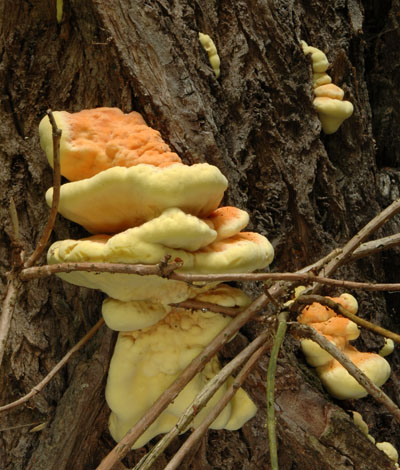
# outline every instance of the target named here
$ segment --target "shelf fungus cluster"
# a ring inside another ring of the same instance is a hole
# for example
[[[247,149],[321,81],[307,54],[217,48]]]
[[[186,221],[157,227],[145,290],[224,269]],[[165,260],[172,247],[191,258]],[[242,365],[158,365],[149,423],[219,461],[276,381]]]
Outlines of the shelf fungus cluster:
[[[298,318],[298,322],[307,324],[323,335],[338,348],[363,372],[378,386],[383,385],[389,377],[391,371],[389,363],[381,356],[377,354],[360,352],[349,343],[359,337],[359,330],[356,324],[350,320],[335,313],[332,309],[315,302],[304,308]],[[309,339],[305,339],[300,342],[308,364],[316,368],[317,372],[324,386],[331,395],[338,399],[353,399],[365,397],[368,392],[345,370],[342,365],[316,343]],[[339,297],[331,299],[340,304],[351,313],[356,314],[358,310],[357,300],[350,294],[343,294]]]
[[[323,131],[327,134],[331,134],[336,132],[344,121],[350,117],[353,113],[353,106],[351,102],[343,100],[344,92],[341,88],[333,84],[331,78],[326,72],[329,66],[329,63],[325,54],[320,50],[312,46],[308,46],[306,42],[301,41],[302,48],[305,55],[311,54],[313,73],[313,80],[315,97],[313,104],[319,116]]]
[[[159,133],[147,126],[140,114],[133,112],[126,114],[116,108],[100,108],[71,114],[63,111],[53,113],[57,124],[63,131],[60,151],[61,173],[72,182],[61,185],[59,213],[82,226],[93,235],[81,240],[65,240],[54,243],[48,251],[48,263],[77,262],[107,262],[152,264],[161,262],[167,255],[184,262],[178,272],[199,274],[249,272],[266,267],[273,260],[273,248],[267,239],[259,234],[242,231],[248,223],[248,213],[234,207],[218,207],[227,187],[227,180],[216,167],[205,163],[189,166],[184,164],[162,139]],[[110,432],[117,441],[137,422],[152,404],[202,350],[229,322],[231,318],[205,310],[188,311],[171,305],[190,299],[231,307],[246,307],[251,301],[242,290],[213,282],[196,285],[151,275],[81,272],[59,273],[60,278],[73,284],[102,290],[108,297],[103,301],[102,311],[106,324],[119,333],[108,376],[106,399],[111,409]],[[210,378],[219,371],[219,363],[215,357],[183,390],[134,445],[134,449],[142,446],[157,434],[166,432],[174,426],[179,416]],[[256,406],[241,388],[211,426],[216,429],[238,429],[255,414]],[[50,121],[45,116],[40,125],[41,144],[51,165],[53,161]],[[228,383],[221,387],[205,409],[194,418],[195,427],[228,387]],[[47,202],[51,205],[53,192],[51,188],[46,195]]]

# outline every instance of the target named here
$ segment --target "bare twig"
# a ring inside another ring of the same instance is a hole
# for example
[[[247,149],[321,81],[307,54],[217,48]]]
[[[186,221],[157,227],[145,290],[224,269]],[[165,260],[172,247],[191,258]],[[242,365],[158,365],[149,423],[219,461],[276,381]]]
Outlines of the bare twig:
[[[47,110],[47,114],[51,123],[52,128],[53,146],[53,197],[51,210],[47,222],[40,239],[34,251],[26,261],[24,267],[28,268],[34,265],[43,252],[49,239],[54,226],[57,213],[60,195],[60,185],[61,181],[60,166],[60,144],[62,132],[57,126],[55,119],[51,110]]]
[[[351,259],[353,253],[372,233],[380,228],[386,221],[400,212],[400,199],[398,199],[380,213],[369,222],[342,248],[341,253],[332,259],[323,270],[323,275],[328,277],[336,270],[350,259]],[[317,293],[320,289],[318,285],[313,289],[313,293]]]
[[[58,372],[68,361],[72,355],[76,353],[82,346],[88,342],[104,323],[104,319],[100,319],[79,342],[72,348],[68,352],[56,365],[39,384],[32,388],[30,392],[16,401],[0,407],[0,413],[4,411],[9,410],[26,402],[37,394],[41,392],[42,390],[47,384]]]
[[[390,249],[400,245],[400,233],[398,233],[393,235],[370,241],[362,244],[352,253],[351,258],[352,261],[358,259],[380,252],[380,251]]]
[[[178,308],[198,310],[208,310],[216,313],[220,313],[229,316],[234,317],[238,315],[239,313],[243,311],[243,308],[233,307],[226,307],[208,302],[205,302],[193,300],[187,300],[179,303],[173,304],[169,304],[172,306]]]
[[[168,279],[191,283],[196,282],[250,281],[278,280],[291,282],[316,283],[338,287],[376,291],[400,291],[400,283],[392,283],[380,284],[340,280],[322,277],[307,273],[243,273],[221,274],[184,274],[173,272],[175,269],[179,269],[182,265],[181,263],[170,263],[167,267],[163,268],[163,277],[167,277]],[[27,280],[62,272],[72,272],[76,271],[116,273],[146,275],[160,275],[160,270],[159,265],[143,265],[116,263],[95,263],[86,262],[82,263],[66,263],[33,267],[22,270],[20,276],[21,280]]]
[[[161,275],[160,265],[151,265],[111,263],[64,263],[60,264],[47,265],[22,269],[20,276],[21,280],[27,280],[44,277],[61,272],[85,271],[90,272],[99,272],[132,273],[146,275]],[[400,233],[387,237],[364,243],[351,255],[351,260],[357,259],[400,245]],[[337,248],[320,260],[298,271],[297,275],[320,269],[326,263],[342,252],[341,248]],[[183,262],[169,262],[162,273],[162,277],[167,277],[177,269],[183,266]],[[287,279],[290,281],[299,281],[310,280],[310,278]],[[268,273],[273,275],[267,279],[277,279],[278,273]],[[340,282],[344,281],[332,280],[334,284]],[[316,278],[311,278],[312,283]],[[246,280],[258,280],[256,279],[243,279]],[[362,284],[373,285],[368,283],[360,283]],[[295,274],[293,273],[283,273],[286,274]]]
[[[181,416],[174,427],[167,433],[139,463],[135,466],[134,470],[148,470],[154,462],[165,449],[168,445],[179,433],[184,431],[193,419],[207,403],[214,394],[233,372],[238,367],[266,342],[271,333],[264,331],[240,353],[214,376],[200,392]]]
[[[13,198],[11,196],[10,198],[10,203],[9,210],[12,229],[12,241],[14,242],[18,242],[20,238],[19,225],[18,215],[17,212],[15,203]]]
[[[256,351],[247,362],[232,384],[205,419],[186,441],[164,469],[165,470],[176,470],[179,466],[185,456],[198,440],[204,435],[211,424],[220,413],[243,383],[249,374],[256,365],[258,361],[262,356],[269,345],[266,344]]]
[[[235,274],[215,274],[205,275],[173,273],[169,278],[174,280],[178,280],[191,283],[196,282],[248,281],[255,281],[274,280],[294,282],[312,283],[316,283],[338,287],[376,291],[400,291],[400,283],[392,283],[380,284],[338,280],[324,277],[316,276],[312,274],[286,273],[257,273]]]
[[[12,316],[14,309],[20,285],[20,283],[17,279],[13,278],[9,280],[6,288],[4,300],[2,306],[2,311],[0,319],[0,367],[2,362],[4,354],[7,339],[10,327]]]
[[[137,423],[136,423],[124,437],[101,462],[96,470],[110,470],[116,462],[124,457],[138,438],[154,421],[159,415],[179,393],[184,387],[205,365],[237,332],[242,326],[268,303],[268,299],[265,295],[261,295],[247,308],[231,321],[195,359],[191,363],[174,382],[159,398]]]
[[[3,295],[3,299],[0,320],[0,366],[1,366],[9,332],[17,295],[20,287],[20,282],[17,277],[17,273],[23,263],[24,254],[20,237],[18,216],[14,200],[11,196],[9,208],[12,232],[11,237],[10,235],[12,249],[11,260],[11,271],[7,275],[7,283]]]
[[[318,333],[315,329],[304,324],[295,323],[293,326],[299,336],[310,338],[317,343],[337,360],[359,384],[361,384],[374,399],[384,405],[394,417],[400,424],[400,410],[392,400],[378,387],[343,353],[327,339],[322,335]]]
[[[329,307],[339,314],[348,318],[358,325],[362,326],[367,329],[385,337],[390,338],[395,342],[400,343],[400,335],[393,332],[370,322],[353,314],[336,302],[326,297],[317,295],[300,295],[295,301],[292,305],[291,308],[292,311],[298,311],[297,307],[300,305],[307,305],[316,302]]]
[[[277,361],[280,349],[284,339],[287,328],[286,319],[287,321],[288,312],[284,310],[278,317],[279,322],[270,356],[270,360],[268,365],[266,389],[267,413],[267,418],[266,423],[268,431],[268,437],[270,454],[271,470],[279,470],[277,447],[276,430],[275,405],[274,393],[275,391],[275,378]]]
[[[82,263],[66,263],[40,266],[23,269],[20,275],[21,280],[27,280],[44,277],[58,273],[66,273],[78,271],[91,272],[103,272],[129,274],[150,275],[157,275],[163,277],[168,277],[175,270],[183,266],[183,262],[172,262],[165,266],[160,267],[160,264],[149,265],[139,264],[107,263],[98,263],[84,262]]]
[[[38,421],[40,422],[35,422],[23,424],[13,426],[0,429],[0,432],[4,432],[6,431],[18,429],[31,426],[38,425],[42,423],[42,421]]]

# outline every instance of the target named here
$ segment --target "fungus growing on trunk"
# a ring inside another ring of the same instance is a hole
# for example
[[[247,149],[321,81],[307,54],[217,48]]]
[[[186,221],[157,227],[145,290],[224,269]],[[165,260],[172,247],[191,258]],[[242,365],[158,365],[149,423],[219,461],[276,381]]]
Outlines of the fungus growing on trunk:
[[[308,46],[306,42],[301,41],[302,48],[305,55],[311,54],[313,73],[314,88],[315,98],[313,102],[314,107],[318,113],[323,131],[327,134],[331,134],[337,131],[343,122],[352,115],[354,107],[349,101],[343,101],[344,93],[342,89],[331,83],[332,80],[326,72],[329,66],[326,56],[322,51],[312,46]]]
[[[210,64],[212,67],[217,78],[219,78],[220,72],[220,60],[215,44],[209,35],[199,32],[199,40],[202,46],[208,54]]]
[[[143,411],[148,409],[162,393],[203,349],[232,319],[209,311],[196,310],[191,312],[172,307],[167,316],[150,327],[135,331],[120,332],[110,366],[106,390],[106,399],[112,411],[110,418],[110,432],[117,441],[141,418]],[[134,445],[134,449],[140,447],[157,434],[169,431],[176,423],[180,416],[200,391],[219,369],[218,359],[214,358],[206,366],[203,371],[196,375]],[[240,389],[238,401],[227,405],[210,427],[214,429],[237,429],[255,414],[256,407],[244,391]],[[226,296],[231,287],[224,286],[201,296],[203,301],[211,301],[217,304],[224,304]],[[227,381],[218,391],[203,410],[195,417],[193,425],[199,424],[229,386]],[[233,291],[231,298],[238,295]]]
[[[307,324],[323,335],[337,347],[363,372],[378,386],[384,385],[390,374],[390,365],[382,356],[372,353],[361,353],[348,342],[355,339],[360,335],[357,325],[350,320],[337,314],[330,308],[315,302],[303,309],[301,314],[297,318],[299,322]],[[301,340],[302,350],[306,357],[307,362],[316,369],[321,381],[329,393],[336,398],[343,399],[361,398],[367,395],[367,391],[352,377],[342,365],[316,343],[309,339]],[[354,314],[357,314],[358,306],[356,299],[351,294],[343,294],[340,297],[332,299]]]
[[[267,267],[272,261],[274,252],[269,240],[256,233],[242,231],[250,221],[247,212],[233,207],[219,207],[228,182],[216,167],[206,164],[184,165],[163,141],[158,132],[148,127],[138,113],[125,114],[114,108],[100,108],[72,114],[64,112],[55,113],[57,124],[64,130],[61,145],[61,170],[63,175],[75,181],[61,185],[59,211],[67,218],[82,225],[95,235],[79,240],[65,240],[54,243],[47,252],[49,264],[68,262],[100,262],[153,264],[162,262],[166,256],[184,261],[178,272],[200,274],[247,272]],[[244,307],[251,301],[241,290],[214,282],[190,285],[186,283],[152,275],[101,273],[76,271],[57,274],[62,279],[76,285],[99,289],[109,296],[103,303],[102,311],[107,326],[120,332],[110,367],[106,393],[107,401],[111,409],[110,432],[119,441],[180,373],[232,319],[210,311],[197,310],[190,312],[169,304],[191,299],[231,307]],[[135,444],[135,448],[143,445],[155,435],[169,431],[175,424],[179,416],[205,384],[220,368],[215,357],[187,386]],[[255,405],[243,390],[239,389],[235,396],[213,423],[212,428],[238,429],[256,413]],[[52,153],[49,123],[45,117],[40,124],[41,142],[51,164]],[[207,411],[219,398],[230,383],[230,378],[212,399],[209,405],[194,420],[195,427]],[[45,199],[51,205],[52,193],[50,188]]]

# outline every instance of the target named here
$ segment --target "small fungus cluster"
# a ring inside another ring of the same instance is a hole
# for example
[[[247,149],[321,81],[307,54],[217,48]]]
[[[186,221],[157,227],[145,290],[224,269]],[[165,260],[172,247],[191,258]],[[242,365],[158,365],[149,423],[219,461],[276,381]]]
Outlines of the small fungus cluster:
[[[227,187],[227,180],[216,167],[205,163],[189,166],[184,164],[162,139],[159,133],[147,126],[140,114],[133,112],[126,114],[115,108],[99,108],[71,114],[64,111],[53,113],[58,127],[62,129],[60,152],[61,174],[72,181],[61,185],[59,211],[64,217],[81,225],[94,235],[80,240],[65,240],[54,243],[48,251],[48,264],[68,262],[106,262],[152,264],[162,262],[166,255],[183,260],[183,266],[177,272],[199,274],[249,272],[269,266],[273,258],[273,249],[266,237],[250,232],[242,232],[249,220],[248,213],[234,207],[218,207]],[[109,424],[112,435],[118,442],[155,401],[201,351],[229,322],[231,318],[205,310],[188,311],[171,305],[189,299],[230,307],[246,307],[251,301],[240,289],[217,283],[189,284],[152,275],[81,272],[59,273],[59,278],[76,285],[98,289],[109,295],[103,302],[102,311],[106,324],[119,334],[110,367],[106,389],[106,399],[112,411]],[[134,449],[142,446],[157,434],[169,431],[176,423],[179,416],[203,387],[220,369],[215,357],[183,390],[134,445]],[[256,413],[256,406],[241,388],[211,426],[216,429],[238,429]],[[52,134],[49,119],[45,116],[39,126],[41,143],[51,165],[53,161]],[[194,420],[195,427],[229,386],[229,382],[222,386],[206,407]],[[46,194],[47,204],[52,204],[52,187]]]
[[[220,74],[220,59],[214,42],[209,35],[199,32],[199,40],[202,46],[208,54],[210,64],[214,71],[216,78],[219,78]]]
[[[395,462],[396,468],[399,468],[398,459],[398,453],[395,447],[390,443],[385,441],[376,443],[375,439],[369,432],[369,428],[367,424],[363,419],[360,413],[356,411],[352,411],[353,418],[353,422],[372,443],[376,444],[376,447],[387,455],[388,458]]]
[[[335,133],[343,122],[353,114],[353,106],[351,102],[347,101],[343,101],[344,91],[339,87],[333,84],[331,78],[326,72],[329,66],[329,63],[325,54],[320,50],[312,46],[308,46],[306,42],[301,41],[302,48],[305,55],[311,54],[312,65],[313,69],[313,80],[315,97],[313,104],[319,116],[323,131],[327,134]]]
[[[372,353],[366,353],[360,352],[349,343],[359,337],[359,330],[356,324],[350,320],[336,313],[330,308],[315,302],[304,308],[298,318],[299,323],[308,324],[324,336],[338,348],[364,373],[378,386],[383,385],[389,377],[391,371],[389,363],[380,355]],[[367,392],[346,370],[342,365],[316,343],[309,339],[303,339],[301,343],[301,347],[308,363],[315,368],[323,384],[329,393],[337,399],[354,399],[366,396]],[[331,299],[355,315],[358,310],[358,304],[355,298],[349,294],[343,294],[339,297]]]

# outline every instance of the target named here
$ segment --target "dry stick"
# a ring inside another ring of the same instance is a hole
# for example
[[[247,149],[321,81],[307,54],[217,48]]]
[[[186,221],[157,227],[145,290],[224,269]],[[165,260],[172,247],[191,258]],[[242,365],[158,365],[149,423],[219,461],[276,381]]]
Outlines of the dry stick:
[[[11,243],[13,247],[12,266],[12,271],[7,274],[7,284],[3,296],[3,300],[0,321],[0,366],[1,366],[4,354],[7,339],[10,328],[11,321],[20,284],[16,276],[15,270],[21,265],[24,254],[21,248],[21,244],[19,230],[19,225],[18,216],[14,200],[11,196],[9,210],[12,230]]]
[[[393,248],[400,245],[400,232],[395,234],[375,240],[370,241],[362,244],[353,252],[351,256],[351,260],[362,258],[369,255],[374,254],[382,250]]]
[[[359,325],[376,333],[385,337],[390,338],[395,342],[400,343],[400,335],[372,323],[353,314],[339,304],[332,300],[323,296],[315,295],[304,295],[298,297],[291,307],[291,310],[297,311],[297,305],[307,305],[316,302],[329,307],[339,314],[348,318]]]
[[[176,436],[185,429],[186,429],[195,416],[200,412],[219,388],[231,375],[235,369],[241,365],[246,360],[265,343],[270,335],[269,331],[264,331],[244,349],[231,361],[219,371],[198,394],[193,401],[180,417],[175,425],[153,448],[147,455],[143,457],[139,463],[135,466],[134,470],[148,470],[154,462]]]
[[[278,317],[279,322],[270,356],[267,373],[266,393],[267,411],[267,416],[266,423],[268,431],[269,445],[270,454],[271,470],[279,470],[277,446],[276,430],[275,407],[274,390],[275,392],[275,378],[277,361],[280,349],[284,339],[287,328],[287,322],[286,322],[289,312],[286,311],[281,313]]]
[[[191,283],[193,282],[236,281],[255,281],[274,280],[294,282],[315,283],[339,287],[375,291],[400,291],[400,283],[390,283],[380,284],[360,282],[338,280],[310,274],[288,273],[259,273],[237,274],[215,274],[205,275],[173,273],[169,278],[174,280],[178,280]]]
[[[47,384],[58,372],[68,361],[72,355],[78,351],[82,346],[88,342],[104,323],[104,320],[101,318],[89,331],[81,340],[70,349],[67,353],[38,385],[34,386],[30,392],[16,401],[0,407],[0,413],[4,411],[9,410],[26,402],[37,394],[41,392],[42,390]]]
[[[13,426],[0,429],[0,432],[5,432],[5,431],[18,429],[31,426],[38,425],[42,423],[42,421],[38,421],[40,422],[35,422],[23,424]]]
[[[282,281],[312,283],[317,283],[339,287],[375,291],[400,291],[400,283],[390,283],[380,284],[338,280],[305,273],[261,273],[217,274],[184,274],[172,272],[177,268],[173,263],[164,268],[164,277],[174,280],[191,283],[193,282],[252,281],[278,280]],[[101,272],[144,275],[160,275],[160,270],[159,265],[134,265],[119,263],[94,263],[87,262],[83,263],[66,263],[36,267],[22,270],[20,277],[22,281],[62,272],[84,271],[87,272]],[[179,269],[181,265],[177,263]]]
[[[313,328],[308,326],[308,325],[295,323],[293,326],[299,336],[309,338],[317,343],[337,360],[355,379],[359,383],[360,383],[373,398],[384,405],[400,424],[400,410],[392,400],[378,387],[343,353],[326,338],[320,334]]]
[[[14,309],[20,285],[20,283],[17,279],[13,278],[9,280],[6,288],[4,300],[2,306],[2,313],[0,319],[0,367],[4,355],[6,343],[11,323],[12,316]]]
[[[11,197],[10,199],[10,203],[9,210],[11,222],[12,230],[12,240],[14,243],[18,243],[20,238],[19,227],[19,223],[18,216],[15,203],[13,198]]]
[[[234,317],[243,311],[243,308],[233,307],[227,307],[212,303],[193,300],[187,300],[179,303],[173,304],[168,304],[171,306],[177,308],[189,309],[198,310],[208,310],[216,313],[220,313],[230,317]]]
[[[28,268],[34,265],[44,250],[52,232],[57,214],[60,195],[60,185],[61,181],[60,166],[60,142],[62,133],[61,129],[57,128],[57,125],[51,110],[48,110],[47,113],[52,127],[53,147],[53,197],[51,210],[47,222],[40,239],[34,251],[30,256],[25,263],[25,267]]]
[[[337,269],[349,260],[353,253],[361,244],[368,237],[375,231],[379,229],[386,221],[400,212],[400,199],[398,199],[380,213],[369,222],[348,242],[345,245],[342,249],[341,253],[332,259],[323,270],[324,276],[328,277]],[[317,285],[313,290],[313,294],[319,291],[321,286]]]
[[[66,263],[27,268],[22,270],[20,277],[23,280],[28,280],[36,278],[45,277],[60,272],[85,271],[102,272],[114,272],[130,274],[131,273],[147,275],[148,274],[160,275],[166,277],[176,269],[182,266],[182,263],[175,262],[168,263],[160,273],[160,265],[146,265],[136,264],[136,265],[116,263]],[[358,248],[354,252],[351,256],[352,261],[357,259],[400,245],[400,234],[396,234],[390,236],[364,243]],[[337,248],[320,260],[298,271],[296,274],[301,274],[321,268],[325,263],[331,260],[342,252],[341,248]],[[340,281],[333,280],[335,283]]]
[[[96,263],[88,262],[78,263],[70,262],[66,263],[40,266],[23,269],[20,275],[21,280],[27,280],[44,277],[58,273],[66,273],[78,271],[91,272],[103,272],[127,274],[150,275],[155,275],[163,277],[168,277],[173,271],[182,267],[183,262],[174,262],[164,265],[161,263],[152,265],[136,264],[110,263]]]
[[[264,295],[261,295],[247,308],[231,321],[206,347],[190,364],[181,374],[176,380],[157,400],[144,415],[130,430],[124,437],[101,462],[96,470],[109,470],[130,451],[131,447],[138,438],[155,420],[160,414],[179,393],[184,387],[229,340],[236,334],[239,329],[269,302],[268,298]]]
[[[231,399],[253,369],[265,351],[269,347],[268,343],[256,351],[247,362],[232,384],[205,419],[193,433],[189,437],[179,450],[164,469],[165,470],[176,470],[185,456],[193,446],[206,432],[211,424],[216,418]]]

